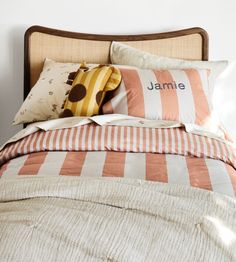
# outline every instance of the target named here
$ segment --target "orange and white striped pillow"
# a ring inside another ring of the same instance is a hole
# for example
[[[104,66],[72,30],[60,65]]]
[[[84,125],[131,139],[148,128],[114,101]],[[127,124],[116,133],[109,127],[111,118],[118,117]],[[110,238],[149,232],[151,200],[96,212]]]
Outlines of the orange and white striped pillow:
[[[105,114],[116,113],[139,117],[156,120],[169,120],[178,121],[182,123],[193,123],[199,125],[204,125],[210,118],[212,106],[209,97],[209,82],[208,80],[210,71],[206,69],[194,69],[172,70],[155,70],[133,69],[127,69],[121,68],[122,81],[120,87],[116,90],[112,99],[103,105],[103,113]]]

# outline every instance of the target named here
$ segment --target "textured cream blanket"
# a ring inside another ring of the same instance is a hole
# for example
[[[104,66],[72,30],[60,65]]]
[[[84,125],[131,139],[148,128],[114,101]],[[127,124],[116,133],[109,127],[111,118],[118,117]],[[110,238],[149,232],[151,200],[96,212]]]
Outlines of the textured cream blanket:
[[[222,261],[236,261],[236,200],[212,192],[181,186],[123,179],[104,178],[54,177],[44,178],[34,177],[1,180],[0,184],[0,261],[132,261]]]

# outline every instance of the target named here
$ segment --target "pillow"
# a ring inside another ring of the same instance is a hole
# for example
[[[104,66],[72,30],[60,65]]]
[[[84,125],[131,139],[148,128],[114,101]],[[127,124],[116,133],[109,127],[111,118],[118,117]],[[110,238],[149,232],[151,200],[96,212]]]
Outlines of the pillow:
[[[18,111],[14,117],[13,124],[29,123],[32,122],[54,119],[59,117],[63,110],[62,106],[68,92],[71,88],[72,81],[68,81],[68,75],[72,72],[76,72],[81,65],[81,63],[68,63],[56,62],[50,59],[46,58],[44,64],[43,69],[37,82],[33,87],[27,97]],[[97,66],[96,64],[88,64],[84,69],[89,68],[87,69]],[[130,66],[127,68],[135,68]]]
[[[120,87],[116,90],[112,99],[103,105],[103,111],[105,114],[116,113],[156,120],[165,120],[178,121],[182,123],[191,123],[199,125],[204,125],[210,120],[211,112],[211,105],[209,99],[209,87],[208,78],[211,71],[204,69],[163,70],[128,69],[120,68],[122,79]]]
[[[70,91],[64,105],[64,109],[60,116],[60,117],[81,116],[88,116],[97,115],[104,98],[107,91],[115,90],[120,83],[121,79],[121,75],[119,69],[112,66],[106,65],[100,65],[89,70],[84,64],[79,69],[75,75],[72,71],[68,78],[75,77]],[[70,78],[67,82],[71,82]]]
[[[57,118],[62,111],[61,107],[65,98],[66,92],[71,89],[71,86],[66,83],[69,73],[78,69],[81,63],[66,63],[56,62],[47,58],[44,63],[43,69],[38,80],[31,90],[21,107],[14,117],[13,124],[27,123]]]
[[[119,64],[135,66],[140,68],[149,69],[185,69],[189,68],[204,69],[211,69],[211,74],[209,78],[210,91],[209,95],[212,97],[214,86],[216,79],[226,68],[228,64],[228,61],[193,61],[176,59],[154,55],[137,49],[121,43],[117,42],[112,42],[110,53],[110,58],[113,64]]]

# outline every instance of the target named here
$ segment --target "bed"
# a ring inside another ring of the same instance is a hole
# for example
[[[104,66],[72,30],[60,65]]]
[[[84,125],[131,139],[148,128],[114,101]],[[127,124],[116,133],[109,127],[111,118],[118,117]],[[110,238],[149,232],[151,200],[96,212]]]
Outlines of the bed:
[[[77,118],[62,127],[52,127],[47,122],[33,123],[11,139],[0,150],[0,261],[236,261],[236,156],[234,147],[229,140],[186,131],[183,126],[156,127],[138,118],[138,125],[129,125],[126,118],[121,124],[102,124],[103,119],[95,116],[88,119],[82,119],[81,125],[76,124]],[[39,78],[46,58],[65,63],[75,63],[81,61],[86,61],[92,64],[110,64],[110,49],[112,41],[117,41],[140,50],[156,55],[192,61],[197,60],[208,61],[208,35],[204,29],[194,28],[177,31],[143,35],[100,35],[77,33],[34,26],[28,29],[25,34],[24,87],[25,99]]]

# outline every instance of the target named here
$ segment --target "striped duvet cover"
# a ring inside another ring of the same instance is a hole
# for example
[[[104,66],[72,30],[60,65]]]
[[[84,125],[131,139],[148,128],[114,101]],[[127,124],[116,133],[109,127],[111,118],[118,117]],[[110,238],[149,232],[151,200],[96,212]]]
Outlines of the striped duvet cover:
[[[100,126],[92,124],[82,126],[50,131],[38,131],[14,143],[7,145],[0,153],[0,173],[1,179],[6,179],[25,175],[48,176],[46,177],[59,175],[66,176],[97,177],[120,177],[138,179],[175,184],[187,185],[225,194],[234,197],[236,194],[236,158],[235,151],[229,143],[206,137],[185,132],[184,128],[165,128],[161,129],[134,127],[110,126]]]

